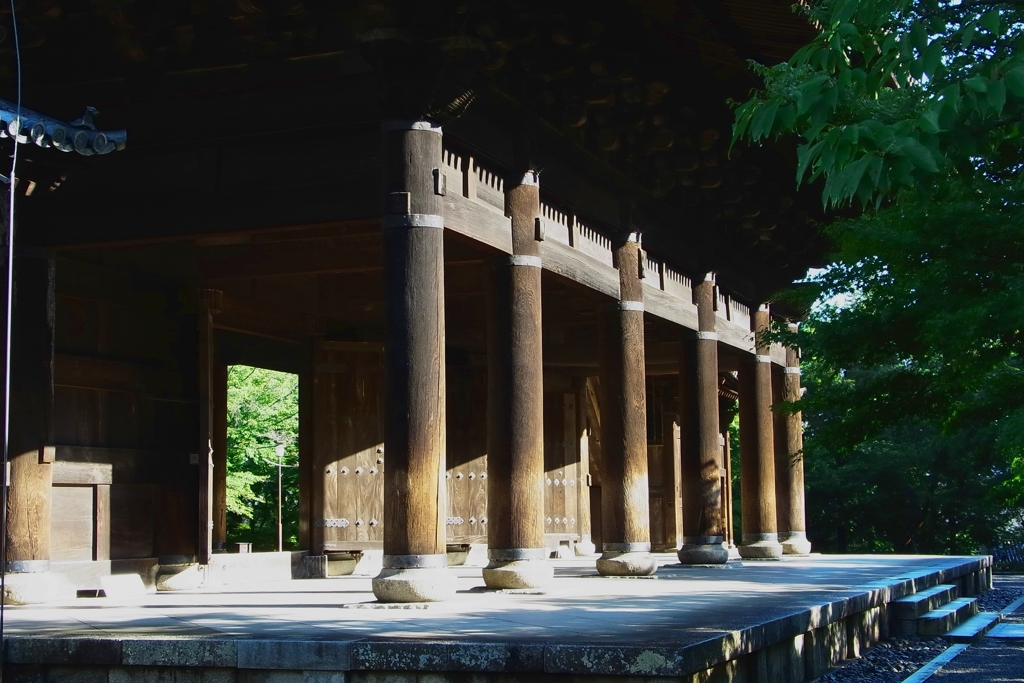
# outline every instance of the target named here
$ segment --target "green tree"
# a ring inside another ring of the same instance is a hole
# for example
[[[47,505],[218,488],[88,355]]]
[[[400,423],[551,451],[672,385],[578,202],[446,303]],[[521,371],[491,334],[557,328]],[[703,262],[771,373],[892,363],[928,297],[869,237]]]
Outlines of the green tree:
[[[230,366],[228,374],[228,457],[227,480],[228,536],[230,542],[252,542],[256,550],[277,550],[277,489],[278,463],[275,449],[278,444],[286,445],[282,471],[282,514],[285,548],[297,548],[298,514],[298,379],[297,375],[246,366]]]
[[[754,66],[765,79],[765,89],[737,108],[733,140],[758,141],[791,134],[798,137],[798,182],[824,178],[823,199],[827,205],[840,205],[856,199],[867,207],[906,190],[936,197],[943,178],[955,176],[969,179],[980,174],[994,180],[1016,175],[1021,160],[1021,121],[1024,114],[1024,55],[1019,54],[1024,32],[1024,7],[1013,0],[816,0],[807,7],[808,18],[821,28],[821,34],[785,63],[769,68]]]
[[[805,353],[807,396],[800,404],[807,426],[805,449],[812,537],[829,549],[968,552],[1005,534],[1020,516],[1024,451],[1024,375],[1021,327],[1024,310],[1024,191],[1018,174],[1022,163],[1020,125],[1024,110],[1024,62],[1019,54],[1024,18],[1018,3],[974,0],[819,0],[807,12],[821,34],[785,64],[759,70],[766,88],[738,107],[733,141],[793,136],[798,146],[797,183],[820,180],[824,205],[858,204],[863,213],[825,228],[837,247],[833,263],[796,297],[805,305],[820,302],[797,339]]]

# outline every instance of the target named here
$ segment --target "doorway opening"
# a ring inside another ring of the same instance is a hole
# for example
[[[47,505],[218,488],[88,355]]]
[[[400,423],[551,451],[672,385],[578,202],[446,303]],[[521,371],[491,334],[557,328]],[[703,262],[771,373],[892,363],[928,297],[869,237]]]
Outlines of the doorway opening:
[[[299,375],[244,365],[229,365],[227,375],[227,457],[226,478],[227,540],[230,547],[236,544],[251,544],[252,551],[296,550],[299,546]]]

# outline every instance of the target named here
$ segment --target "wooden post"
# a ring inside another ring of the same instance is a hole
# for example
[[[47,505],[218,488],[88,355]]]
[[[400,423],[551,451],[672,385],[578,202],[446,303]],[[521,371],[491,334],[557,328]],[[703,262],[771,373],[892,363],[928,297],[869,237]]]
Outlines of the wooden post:
[[[215,353],[213,317],[221,308],[221,292],[217,290],[199,290],[198,304],[198,363],[199,405],[199,472],[199,484],[198,545],[197,560],[199,564],[208,564],[213,553],[214,511],[214,438],[215,374]]]
[[[299,460],[298,467],[299,489],[299,508],[298,541],[300,549],[307,550],[312,554],[320,554],[322,549],[316,547],[312,539],[313,481],[314,444],[312,419],[313,396],[312,353],[305,353],[303,357],[302,369],[299,375]]]
[[[767,305],[761,305],[751,318],[751,326],[756,338],[756,355],[741,363],[739,371],[740,399],[741,494],[742,512],[742,544],[738,547],[742,558],[779,558],[783,550],[778,540],[775,495],[774,439],[772,410],[771,361],[768,344],[762,340],[762,335],[768,331],[770,319]]]
[[[213,466],[212,470],[213,484],[213,523],[212,552],[217,553],[226,552],[227,532],[227,423],[228,367],[222,363],[215,363],[213,375],[213,421],[212,430]]]
[[[586,378],[578,378],[573,382],[577,399],[576,437],[579,460],[577,484],[579,527],[580,539],[575,548],[576,555],[591,555],[597,551],[593,540],[592,521],[591,494],[592,479],[590,463],[590,431],[588,419],[588,391]]]
[[[600,317],[599,337],[601,382],[602,470],[602,514],[603,554],[597,562],[597,570],[604,575],[651,575],[656,569],[656,563],[650,552],[649,505],[647,454],[643,292],[640,271],[639,234],[633,233],[614,247],[620,283],[619,300]]]
[[[780,404],[784,403],[784,368],[772,364],[771,369],[772,394],[773,440],[775,483],[777,529],[780,542],[788,536],[790,523],[789,516],[789,486],[788,482],[789,470],[787,423],[784,407]]]
[[[383,570],[373,581],[373,592],[382,602],[418,602],[444,599],[454,594],[454,579],[447,573],[445,501],[445,352],[444,297],[442,137],[440,125],[428,120],[403,121],[391,120],[382,125],[385,202],[384,218],[386,379]]]
[[[665,538],[675,550],[683,541],[683,479],[681,457],[681,420],[678,414],[664,411],[662,428],[663,438],[663,458],[662,462],[665,499],[663,503],[664,510]]]
[[[721,499],[721,475],[722,465],[719,435],[718,359],[715,306],[716,290],[713,274],[709,275],[693,288],[698,314],[698,330],[695,339],[683,341],[684,354],[681,363],[680,402],[685,406],[683,418],[686,431],[683,437],[682,460],[682,476],[684,484],[683,543],[678,552],[679,561],[684,564],[721,564],[728,561],[729,554],[724,545]]]
[[[7,503],[7,573],[36,573],[49,571],[50,557],[52,464],[53,460],[52,432],[54,345],[54,262],[50,257],[18,254],[14,260],[14,291],[12,319],[9,446],[10,480]],[[8,590],[5,602],[27,602],[17,595]]]
[[[530,170],[510,184],[505,196],[510,217],[512,255],[493,264],[487,306],[488,372],[488,565],[482,572],[487,587],[502,589],[538,588],[550,582],[553,574],[544,540],[544,426],[541,294],[541,263],[536,225],[540,213],[539,180],[537,172]]]
[[[811,545],[806,535],[802,417],[799,411],[794,412],[786,411],[784,417],[786,444],[785,450],[786,462],[784,485],[787,491],[788,515],[788,533],[784,538],[780,533],[784,554],[805,555],[810,553]],[[790,404],[799,401],[801,397],[800,368],[800,350],[796,347],[787,347],[787,360],[783,375],[783,400]],[[797,325],[790,323],[790,332],[796,332]]]

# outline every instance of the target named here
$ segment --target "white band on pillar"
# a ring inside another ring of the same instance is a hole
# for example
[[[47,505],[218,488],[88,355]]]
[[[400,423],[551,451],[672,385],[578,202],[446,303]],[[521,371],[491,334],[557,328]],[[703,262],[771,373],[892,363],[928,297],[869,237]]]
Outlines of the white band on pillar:
[[[696,334],[696,338],[699,340],[718,340],[719,336],[716,332],[702,331],[698,331]]]
[[[642,312],[645,310],[643,301],[621,301],[617,303],[620,311],[637,311]]]
[[[784,374],[790,374],[801,375],[801,367],[784,367]]]
[[[772,363],[772,357],[769,355],[756,355],[755,358],[756,362]]]
[[[539,187],[539,172],[532,170],[531,171],[527,171],[519,181],[517,185],[526,186],[532,186]]]
[[[538,268],[542,268],[542,262],[541,257],[529,255],[512,255],[508,257],[508,263],[513,266],[526,266]]]
[[[406,227],[426,227],[444,229],[444,221],[443,216],[430,214],[390,214],[383,216],[382,222],[385,229],[389,228]]]
[[[638,243],[641,242],[641,236],[639,232],[634,231],[630,233],[626,239],[626,241],[630,242],[634,242]]]
[[[382,132],[401,131],[413,130],[433,132],[439,134],[443,133],[441,125],[435,122],[427,120],[391,120],[383,122],[381,128]]]

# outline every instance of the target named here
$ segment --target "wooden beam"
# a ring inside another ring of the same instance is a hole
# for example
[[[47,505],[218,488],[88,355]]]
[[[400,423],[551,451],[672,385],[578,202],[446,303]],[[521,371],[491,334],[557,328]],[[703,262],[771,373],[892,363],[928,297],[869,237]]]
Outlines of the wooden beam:
[[[110,485],[113,481],[113,465],[109,463],[97,463],[77,462],[55,461],[52,466],[52,484],[57,485]]]

